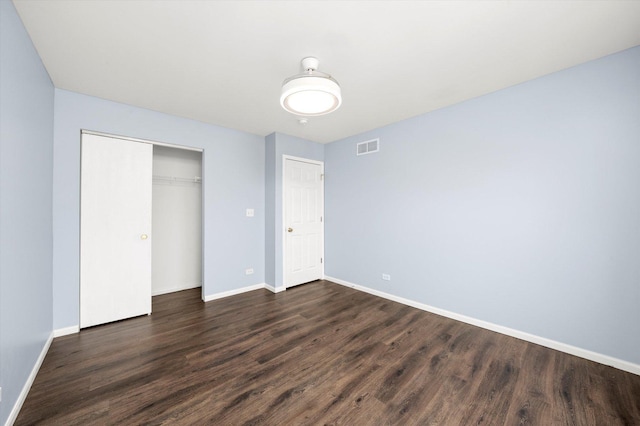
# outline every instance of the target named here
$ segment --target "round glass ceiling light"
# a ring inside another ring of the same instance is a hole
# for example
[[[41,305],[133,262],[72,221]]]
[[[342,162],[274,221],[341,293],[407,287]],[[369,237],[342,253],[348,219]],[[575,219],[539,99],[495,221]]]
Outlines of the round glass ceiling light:
[[[341,104],[342,100],[340,87],[336,81],[328,74],[317,71],[319,61],[315,58],[309,57],[302,60],[303,73],[286,79],[283,84],[280,100],[282,107],[289,112],[302,116],[317,116],[327,114],[337,109]]]

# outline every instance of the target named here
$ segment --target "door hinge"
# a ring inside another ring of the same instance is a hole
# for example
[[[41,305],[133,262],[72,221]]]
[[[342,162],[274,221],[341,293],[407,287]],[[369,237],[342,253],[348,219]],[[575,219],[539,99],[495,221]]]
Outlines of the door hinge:
[[[324,174],[320,174],[320,179],[323,180],[324,180],[324,176],[326,176]]]
[[[323,263],[323,258],[320,259],[321,263]]]
[[[320,222],[323,222],[323,218],[321,215],[320,220]]]

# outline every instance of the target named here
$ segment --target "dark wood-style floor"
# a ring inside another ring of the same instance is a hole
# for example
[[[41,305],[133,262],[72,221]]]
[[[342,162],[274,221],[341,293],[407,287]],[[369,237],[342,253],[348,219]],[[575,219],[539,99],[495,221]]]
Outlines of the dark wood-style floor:
[[[640,376],[628,373],[323,281],[318,281],[275,295],[263,289],[207,303],[200,301],[199,288],[153,298],[153,315],[83,330],[78,334],[55,339],[15,424],[89,425],[93,424],[278,425],[504,425],[640,425]]]

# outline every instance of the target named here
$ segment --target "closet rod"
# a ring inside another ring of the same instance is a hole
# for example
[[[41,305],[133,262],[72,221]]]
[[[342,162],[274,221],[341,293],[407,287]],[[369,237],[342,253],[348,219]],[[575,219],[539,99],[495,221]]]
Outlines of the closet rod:
[[[202,182],[202,178],[198,176],[195,176],[191,178],[178,177],[168,176],[157,175],[153,175],[153,180],[161,181],[166,182],[177,182],[196,183],[200,183]]]

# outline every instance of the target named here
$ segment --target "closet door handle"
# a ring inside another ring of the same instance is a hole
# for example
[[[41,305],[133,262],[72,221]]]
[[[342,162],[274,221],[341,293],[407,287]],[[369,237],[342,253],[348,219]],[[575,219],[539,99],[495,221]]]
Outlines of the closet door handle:
[[[291,233],[292,231],[293,233],[293,230],[290,226],[287,230],[287,232]]]
[[[148,237],[148,235],[146,234],[141,234],[140,239],[142,240],[146,240]]]

